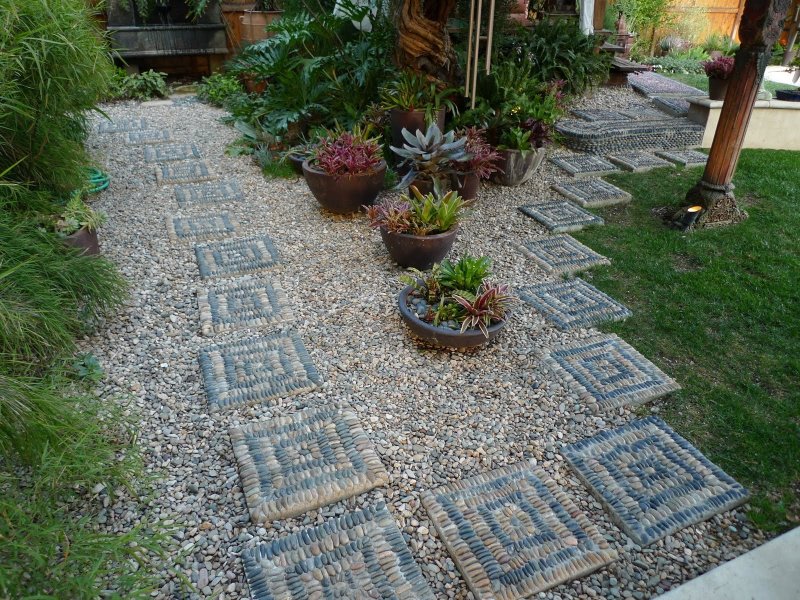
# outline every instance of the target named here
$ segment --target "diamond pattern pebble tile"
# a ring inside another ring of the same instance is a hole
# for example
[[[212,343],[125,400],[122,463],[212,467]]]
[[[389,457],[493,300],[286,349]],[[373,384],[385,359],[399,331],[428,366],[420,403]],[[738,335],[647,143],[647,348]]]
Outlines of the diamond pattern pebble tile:
[[[261,271],[275,265],[278,261],[278,253],[268,235],[263,235],[196,245],[195,251],[201,277],[206,278],[217,276],[232,276]]]
[[[371,599],[402,600],[436,600],[394,520],[382,502],[376,506],[349,512],[315,527],[307,528],[243,551],[241,557],[253,600],[367,600]]]
[[[701,90],[656,73],[652,72],[643,72],[629,75],[628,81],[634,90],[648,97],[657,96],[689,97],[706,96],[708,95]]]
[[[171,132],[168,130],[161,130],[151,129],[153,130],[135,131],[126,132],[125,143],[129,145],[156,144],[170,142],[172,141]]]
[[[101,121],[98,126],[98,133],[120,133],[134,131],[138,131],[148,129],[148,123],[146,119],[142,118],[124,118],[110,121],[108,120]]]
[[[580,278],[575,278],[565,281],[547,282],[518,289],[520,299],[542,312],[546,318],[560,328],[567,330],[576,327],[587,327],[610,321],[620,321],[632,315],[631,311],[625,306]]]
[[[613,430],[609,430],[564,448],[563,454],[570,465],[621,528],[639,545],[648,545],[690,525],[700,522],[743,503],[749,497],[746,490],[657,417],[650,417]]]
[[[238,227],[238,221],[227,212],[217,214],[190,216],[175,215],[167,218],[168,235],[173,242],[194,241],[216,239],[229,236],[235,233]]]
[[[207,336],[236,329],[280,326],[289,322],[294,318],[287,299],[282,290],[265,281],[246,277],[231,284],[198,290],[198,303],[202,333]]]
[[[633,151],[631,152],[621,152],[607,156],[608,160],[626,170],[634,172],[642,172],[657,168],[674,166],[670,162],[644,151]]]
[[[220,204],[231,202],[236,202],[244,200],[244,196],[237,181],[233,180],[218,181],[205,183],[182,185],[175,186],[175,194],[178,205],[182,208],[198,205]]]
[[[524,214],[540,222],[551,231],[555,233],[577,231],[591,225],[600,225],[604,223],[603,219],[567,201],[552,201],[522,206],[518,209]]]
[[[574,273],[598,265],[611,264],[607,258],[595,252],[568,235],[554,235],[525,243],[524,247],[532,258],[542,267],[554,273],[567,274]]]
[[[621,121],[629,119],[628,115],[622,113],[617,111],[604,109],[576,109],[571,112],[576,116],[584,120],[592,122],[599,121]]]
[[[200,159],[202,156],[198,148],[193,144],[179,143],[181,144],[164,144],[152,146],[146,146],[144,149],[144,158],[145,162],[170,162],[189,159]]]
[[[653,100],[654,105],[660,110],[674,117],[685,117],[688,113],[690,105],[688,101],[682,98],[658,97],[654,97]]]
[[[307,410],[290,415],[231,429],[229,433],[238,465],[251,520],[256,523],[288,518],[355,496],[388,483],[388,475],[355,414],[348,411],[340,412],[334,408]]]
[[[683,151],[677,150],[671,151],[660,151],[656,152],[656,155],[673,163],[685,167],[701,166],[706,164],[708,157],[706,154],[696,150],[685,150]]]
[[[577,341],[550,351],[544,361],[554,373],[579,392],[582,400],[594,410],[615,408],[620,406],[641,404],[678,390],[680,386],[627,343],[615,334]]]
[[[209,403],[212,408],[222,408],[268,401],[272,399],[291,396],[315,389],[321,382],[321,378],[313,364],[299,336],[295,333],[277,333],[233,342],[202,349],[198,356]]]
[[[207,165],[203,160],[194,160],[155,166],[156,180],[158,185],[207,181],[214,178]]]
[[[422,501],[441,538],[477,600],[510,600],[531,597],[554,586],[586,575],[614,561],[618,556],[597,529],[548,475],[528,462],[524,461],[516,465],[502,468],[434,490],[422,492]]]
[[[560,155],[551,157],[551,162],[558,166],[574,177],[583,177],[604,175],[620,171],[615,165],[598,156],[586,154],[580,155]]]
[[[629,202],[632,198],[629,193],[601,179],[586,179],[556,184],[552,186],[554,190],[574,202],[585,208],[595,208]]]

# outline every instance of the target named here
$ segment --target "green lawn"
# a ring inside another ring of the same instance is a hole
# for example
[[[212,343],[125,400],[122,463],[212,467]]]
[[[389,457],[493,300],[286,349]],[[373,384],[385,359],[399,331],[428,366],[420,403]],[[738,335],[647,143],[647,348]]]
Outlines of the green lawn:
[[[695,87],[703,91],[708,91],[708,79],[706,75],[693,73],[663,73],[665,76]],[[798,89],[797,86],[788,85],[765,80],[764,85],[765,89],[774,95],[776,90],[785,89]]]
[[[684,390],[668,399],[663,417],[714,461],[754,492],[752,519],[764,529],[781,530],[797,524],[800,507],[800,209],[800,152],[750,150],[743,153],[735,181],[737,196],[751,217],[739,226],[687,234],[666,228],[650,214],[653,207],[680,204],[687,190],[701,177],[702,169],[673,170],[661,169],[645,174],[624,174],[607,178],[634,195],[631,205],[600,210],[607,225],[576,233],[575,237],[613,260],[611,265],[585,275],[593,284],[631,307],[634,317],[605,328],[617,333],[679,381]]]

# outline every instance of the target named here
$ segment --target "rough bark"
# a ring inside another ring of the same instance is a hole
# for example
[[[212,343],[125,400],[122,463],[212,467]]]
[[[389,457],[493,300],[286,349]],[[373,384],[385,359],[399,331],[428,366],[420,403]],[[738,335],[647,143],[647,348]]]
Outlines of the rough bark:
[[[404,0],[399,10],[398,27],[398,40],[396,56],[397,63],[400,68],[413,70],[452,84],[456,82],[460,74],[457,57],[453,48],[446,28],[448,19],[456,4],[456,0],[429,0],[423,4],[423,0]]]

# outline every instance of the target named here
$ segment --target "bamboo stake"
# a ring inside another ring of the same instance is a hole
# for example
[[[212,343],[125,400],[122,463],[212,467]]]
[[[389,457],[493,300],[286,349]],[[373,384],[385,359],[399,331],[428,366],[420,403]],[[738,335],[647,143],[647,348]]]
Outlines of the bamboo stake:
[[[480,38],[480,28],[482,13],[482,4],[483,0],[477,0],[477,12],[475,38],[475,54],[473,66],[473,74],[471,100],[471,108],[474,109],[476,102],[476,92],[478,71]]]
[[[465,97],[470,98],[470,73],[471,75],[470,67],[472,59],[473,41],[472,37],[473,35],[474,20],[475,0],[470,0],[469,19],[468,50],[467,48],[466,65],[465,88]]]
[[[486,53],[485,70],[487,75],[490,74],[491,67],[492,47],[493,30],[494,26],[495,0],[491,0],[490,5],[490,12],[488,25]]]

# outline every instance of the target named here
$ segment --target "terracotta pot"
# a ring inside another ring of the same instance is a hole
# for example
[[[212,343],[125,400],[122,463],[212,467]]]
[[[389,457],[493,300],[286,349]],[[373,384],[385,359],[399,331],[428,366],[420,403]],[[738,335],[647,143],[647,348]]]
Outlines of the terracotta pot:
[[[303,176],[303,164],[307,158],[306,156],[290,153],[287,157],[288,163],[296,174]]]
[[[438,346],[463,349],[474,348],[484,345],[495,339],[507,323],[508,319],[488,327],[488,338],[478,329],[467,330],[463,334],[459,331],[435,326],[420,320],[408,305],[408,297],[412,290],[411,286],[406,286],[400,293],[398,299],[398,306],[403,320],[415,336],[426,341]]]
[[[546,155],[547,149],[543,147],[538,149],[529,151],[524,154],[518,150],[497,149],[501,156],[500,171],[495,173],[491,177],[493,181],[505,186],[518,186],[528,181],[538,169],[541,165]]]
[[[458,230],[457,226],[444,233],[424,236],[390,232],[383,228],[380,229],[382,239],[393,261],[402,267],[407,268],[412,267],[422,270],[430,268],[433,264],[441,261],[447,255],[455,240]]]
[[[245,43],[253,43],[271,37],[273,33],[264,30],[270,24],[281,17],[283,11],[246,11],[240,18],[241,26],[241,41]]]
[[[472,201],[477,198],[480,187],[480,179],[475,172],[470,172],[466,173],[457,173],[452,176],[452,186],[465,201]]]
[[[383,189],[385,173],[387,168],[385,161],[381,161],[380,165],[373,172],[340,176],[336,177],[328,174],[310,165],[308,159],[303,162],[303,173],[306,181],[313,195],[324,208],[334,213],[341,214],[348,214],[358,211],[362,205],[368,205],[373,203],[379,192]]]
[[[708,77],[709,87],[709,100],[724,100],[728,86],[729,81],[726,79],[721,79],[713,77]]]
[[[85,226],[76,232],[64,238],[64,243],[68,246],[83,250],[82,255],[100,255],[100,250],[98,236],[96,230],[89,230]]]
[[[391,138],[393,146],[401,148],[405,142],[402,136],[402,129],[407,129],[414,134],[417,130],[426,131],[427,127],[425,120],[425,111],[413,110],[415,111],[405,111],[394,109],[390,111]],[[444,130],[445,120],[445,108],[440,108],[436,115],[436,122],[442,132]]]

